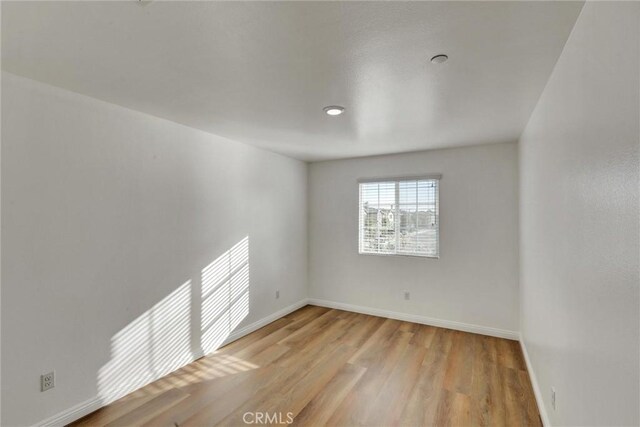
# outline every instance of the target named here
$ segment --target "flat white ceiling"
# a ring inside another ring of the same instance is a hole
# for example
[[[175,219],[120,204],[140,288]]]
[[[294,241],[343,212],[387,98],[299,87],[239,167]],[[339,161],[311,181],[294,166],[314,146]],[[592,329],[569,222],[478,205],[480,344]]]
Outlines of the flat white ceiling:
[[[584,3],[580,2],[152,2],[143,5],[132,2],[2,2],[2,66],[5,70],[243,142],[305,160],[319,160],[518,140]],[[330,117],[321,112],[324,105],[341,104],[348,110],[340,117]],[[451,58],[443,65],[430,64],[429,57],[444,52]]]

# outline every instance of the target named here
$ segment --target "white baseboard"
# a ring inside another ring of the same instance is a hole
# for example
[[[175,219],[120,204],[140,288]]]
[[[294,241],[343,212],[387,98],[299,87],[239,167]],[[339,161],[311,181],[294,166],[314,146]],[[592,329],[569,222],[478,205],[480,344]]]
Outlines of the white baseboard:
[[[533,369],[522,335],[520,334],[519,340],[524,357],[526,365],[531,382],[538,408],[541,419],[544,427],[551,427],[551,424],[549,420],[542,396],[541,390],[538,383],[537,378]]]
[[[79,404],[46,419],[36,424],[36,426],[61,427],[79,419],[95,411],[117,399],[107,399],[96,396]],[[248,334],[267,325],[268,324],[308,304],[308,299],[303,299],[272,314],[231,333],[221,346],[223,346],[243,337]],[[196,354],[193,359],[189,363],[203,356]],[[132,390],[126,394],[136,391]]]
[[[270,323],[281,318],[294,311],[307,305],[309,300],[305,298],[272,314],[233,332],[229,336],[223,343],[221,346],[226,345],[265,326]]]
[[[102,399],[96,396],[77,405],[65,411],[59,413],[36,424],[38,426],[64,426],[85,416],[104,406]]]
[[[424,316],[397,312],[343,303],[312,298],[309,298],[308,304],[354,312],[381,317],[428,325],[450,329],[509,339],[515,340],[519,340],[519,333],[515,331],[506,330],[478,325],[440,319],[432,318]]]

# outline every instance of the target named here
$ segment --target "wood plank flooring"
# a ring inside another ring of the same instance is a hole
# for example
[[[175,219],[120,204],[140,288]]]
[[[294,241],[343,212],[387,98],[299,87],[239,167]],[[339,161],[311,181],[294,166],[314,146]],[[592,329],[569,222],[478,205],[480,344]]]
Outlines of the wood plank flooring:
[[[313,306],[306,306],[87,416],[72,425],[79,426],[198,426],[264,424],[285,424],[292,419],[295,426],[510,426],[541,425],[535,400],[519,344],[514,341]]]

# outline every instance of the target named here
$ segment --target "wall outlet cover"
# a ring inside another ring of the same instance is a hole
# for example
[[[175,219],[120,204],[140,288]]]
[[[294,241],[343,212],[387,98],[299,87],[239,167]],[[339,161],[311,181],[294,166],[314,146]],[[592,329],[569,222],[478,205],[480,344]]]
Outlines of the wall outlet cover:
[[[41,375],[41,392],[42,392],[46,391],[55,387],[55,371],[45,374]]]

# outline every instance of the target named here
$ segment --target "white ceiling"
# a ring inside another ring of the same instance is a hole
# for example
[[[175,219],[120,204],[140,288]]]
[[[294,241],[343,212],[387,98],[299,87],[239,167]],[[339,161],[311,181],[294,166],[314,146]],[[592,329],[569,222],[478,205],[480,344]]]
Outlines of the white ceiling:
[[[143,5],[132,2],[2,2],[2,69],[223,136],[305,160],[349,157],[518,140],[582,7],[583,2],[152,2]],[[321,112],[324,105],[341,104],[348,110],[340,117],[330,117]],[[446,52],[449,62],[439,65],[429,63],[430,56]]]

